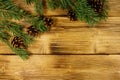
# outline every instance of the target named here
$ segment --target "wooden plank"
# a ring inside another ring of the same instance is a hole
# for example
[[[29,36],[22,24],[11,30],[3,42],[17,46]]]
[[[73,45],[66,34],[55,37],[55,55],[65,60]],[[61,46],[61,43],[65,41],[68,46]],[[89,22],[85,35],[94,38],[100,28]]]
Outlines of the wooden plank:
[[[108,0],[110,9],[109,12],[109,16],[112,17],[120,17],[120,13],[119,15],[120,11],[120,4],[119,6],[120,0]],[[17,2],[17,5],[30,12],[34,14],[36,14],[36,12],[34,10],[34,5],[33,4],[31,5],[26,5],[24,2],[24,0],[14,0],[15,2],[16,4]],[[45,15],[51,16],[56,15],[66,15],[66,11],[59,9],[57,9],[53,11],[46,9],[46,6],[45,8],[44,12],[45,10]]]
[[[120,63],[120,55],[93,55],[95,56],[87,55],[58,55],[60,56],[54,55],[43,55],[31,56],[27,61],[23,61],[19,58],[17,56],[13,56],[3,55],[5,56],[0,56],[0,80],[120,80],[120,67],[119,69]]]
[[[81,52],[81,54],[85,53],[83,54],[92,53],[90,54],[94,53],[94,43],[95,37],[96,33],[95,35],[95,30],[94,28],[92,29],[93,28],[89,29],[85,28],[81,29],[82,28],[79,28],[75,29],[69,29],[66,31],[67,30],[63,30],[59,32],[54,33],[54,32],[42,34],[40,37],[41,38],[36,38],[35,42],[31,45],[30,46],[28,49],[30,53],[31,52],[33,54],[57,54],[55,53],[59,54],[57,53],[62,54],[80,54]],[[11,51],[5,44],[1,44],[0,49],[0,54],[9,54],[13,53]]]
[[[96,54],[111,53],[111,54],[115,53],[119,53],[120,45],[120,27],[119,29],[120,23],[120,17],[111,17],[106,21],[108,22],[102,22],[99,24],[94,28],[90,28],[86,25],[88,24],[77,22],[70,22],[67,18],[63,18],[59,17],[55,19],[57,19],[60,21],[56,22],[56,26],[54,26],[52,27],[50,32],[42,34],[41,35],[38,39],[37,37],[35,41],[33,44],[32,43],[28,49],[29,52],[33,54],[68,54]],[[12,54],[12,52],[6,45],[1,43],[0,46],[0,54]]]

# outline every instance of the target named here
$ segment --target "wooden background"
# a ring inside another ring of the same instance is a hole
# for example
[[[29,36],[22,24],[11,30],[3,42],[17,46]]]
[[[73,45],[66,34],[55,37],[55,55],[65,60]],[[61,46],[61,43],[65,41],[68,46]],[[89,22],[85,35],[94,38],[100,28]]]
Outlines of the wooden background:
[[[108,21],[104,22],[104,21],[97,24],[95,28],[90,28],[86,23],[78,21],[74,22],[69,21],[68,17],[63,17],[63,15],[66,15],[66,12],[59,9],[55,10],[56,11],[51,11],[47,9],[45,11],[45,15],[50,16],[52,16],[55,20],[55,24],[52,28],[50,32],[42,34],[39,38],[36,38],[35,42],[31,45],[30,45],[29,49],[28,49],[31,54],[30,58],[26,61],[23,61],[10,50],[4,43],[0,43],[0,80],[120,80],[120,0],[108,0],[110,8]],[[33,5],[28,6],[22,3],[24,2],[20,0],[14,0],[17,5],[28,11],[29,11],[34,14]],[[23,22],[24,21],[20,21],[21,24],[28,25],[23,23]]]

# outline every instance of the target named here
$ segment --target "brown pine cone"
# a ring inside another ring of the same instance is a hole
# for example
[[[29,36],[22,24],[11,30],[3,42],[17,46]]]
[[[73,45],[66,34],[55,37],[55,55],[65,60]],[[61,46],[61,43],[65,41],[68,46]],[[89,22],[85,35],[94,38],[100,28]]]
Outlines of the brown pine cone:
[[[102,13],[103,8],[103,4],[104,5],[102,0],[87,0],[88,5],[92,6],[90,7],[93,8],[96,13],[99,14],[101,11]]]
[[[12,43],[13,47],[18,48],[25,48],[24,42],[23,41],[21,37],[19,37],[15,36],[11,42],[11,45]]]
[[[51,27],[53,25],[53,21],[54,22],[52,18],[44,17],[43,19],[44,23],[47,27]]]
[[[76,21],[77,19],[75,11],[71,10],[69,10],[67,14],[70,19],[70,21]]]
[[[39,34],[39,30],[36,29],[32,26],[31,26],[27,28],[27,33],[30,35],[35,37],[36,36]]]

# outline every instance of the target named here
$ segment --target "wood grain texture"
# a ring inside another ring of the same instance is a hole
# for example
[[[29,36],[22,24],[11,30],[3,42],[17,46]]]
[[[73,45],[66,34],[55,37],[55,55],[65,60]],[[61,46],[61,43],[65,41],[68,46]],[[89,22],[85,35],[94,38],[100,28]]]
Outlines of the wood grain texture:
[[[45,7],[45,15],[53,17],[55,22],[54,26],[52,26],[50,32],[47,32],[42,34],[37,38],[35,40],[30,46],[28,49],[31,55],[29,59],[27,61],[23,61],[11,51],[4,43],[0,43],[0,80],[120,80],[120,27],[120,0],[109,0],[110,11],[109,12],[109,17],[106,22],[102,21],[93,28],[91,28],[84,22],[79,21],[71,22],[66,16],[66,11],[58,9],[57,9],[53,11],[49,10]],[[25,0],[14,0],[15,3],[22,8],[34,14],[36,14],[33,7],[35,5],[27,5],[22,2]],[[22,24],[27,27],[30,26],[27,22],[26,24],[23,20],[19,21],[15,21],[15,22]]]
[[[9,56],[5,55],[7,56],[0,56],[0,80],[120,80],[120,67],[119,69],[120,63],[120,56],[112,55],[102,55],[104,56],[97,55],[99,56],[85,55],[81,56],[77,55],[47,55],[31,56],[29,60],[25,61],[25,62],[18,58],[19,57],[13,56]]]
[[[114,28],[112,27],[114,26],[107,28],[100,28],[98,31],[98,35],[96,41],[96,53],[101,53],[108,54],[112,53],[110,54],[120,54],[120,26],[115,25],[117,26]]]

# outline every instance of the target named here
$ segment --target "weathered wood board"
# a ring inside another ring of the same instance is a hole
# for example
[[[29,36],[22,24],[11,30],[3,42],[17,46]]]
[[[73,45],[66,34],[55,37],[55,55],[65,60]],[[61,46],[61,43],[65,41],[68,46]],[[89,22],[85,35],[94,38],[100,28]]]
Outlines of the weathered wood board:
[[[50,32],[40,35],[40,37],[36,38],[35,42],[32,43],[28,49],[32,54],[67,54],[102,54],[106,53],[113,54],[120,53],[120,17],[109,17],[107,21],[108,22],[102,22],[95,27],[93,28],[89,28],[89,26],[87,26],[87,24],[80,22],[70,22],[69,19],[65,18],[57,17],[56,19],[60,20],[58,21],[56,26],[53,26]],[[0,44],[0,54],[10,54],[13,52],[4,44]]]
[[[120,0],[109,0],[110,11],[109,12],[109,17],[106,22],[104,21],[103,21],[98,24],[93,28],[91,28],[84,22],[77,21],[73,22],[69,21],[69,20],[66,16],[66,11],[65,11],[58,9],[54,10],[56,11],[51,11],[47,9],[45,9],[45,15],[53,17],[55,21],[55,25],[51,28],[50,32],[45,32],[47,33],[42,34],[37,38],[35,40],[30,46],[28,49],[31,55],[29,59],[27,61],[23,61],[10,50],[4,43],[0,43],[0,80],[120,80],[120,27]],[[33,4],[28,6],[22,2],[24,1],[22,0],[14,0],[17,5],[28,11],[29,11],[34,14],[36,14],[33,7],[34,6]],[[28,25],[22,21],[18,22],[22,24],[26,26]]]
[[[120,80],[120,56],[116,55],[79,55],[41,55],[31,56],[31,58],[27,61],[23,61],[16,56],[11,56],[3,55],[5,56],[0,56],[0,80]]]

